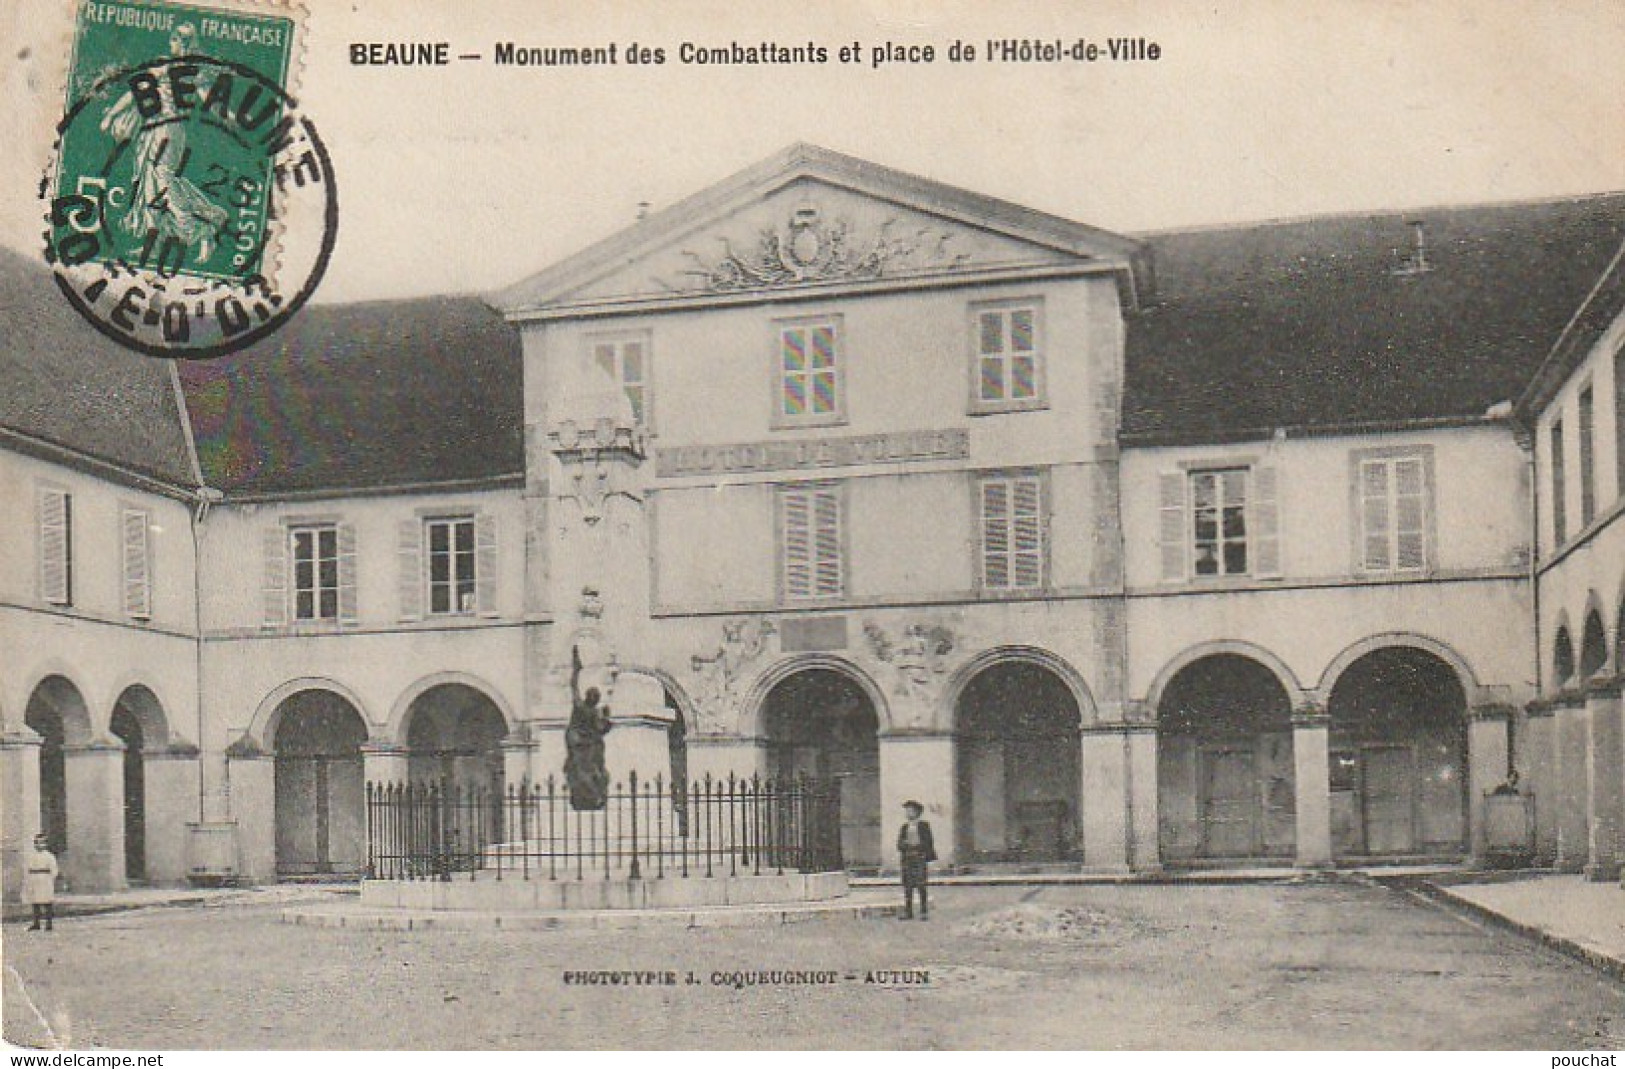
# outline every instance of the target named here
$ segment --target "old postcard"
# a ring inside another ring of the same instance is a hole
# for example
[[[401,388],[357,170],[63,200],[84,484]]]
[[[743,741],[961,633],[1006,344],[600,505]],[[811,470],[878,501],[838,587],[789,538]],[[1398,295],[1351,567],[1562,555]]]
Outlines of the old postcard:
[[[669,1049],[1536,1050],[1575,1066],[1625,1043],[1625,264],[1625,3],[1220,2],[434,3],[429,0],[10,0],[1,11],[8,99],[0,127],[0,837],[5,1041],[53,1051]]]

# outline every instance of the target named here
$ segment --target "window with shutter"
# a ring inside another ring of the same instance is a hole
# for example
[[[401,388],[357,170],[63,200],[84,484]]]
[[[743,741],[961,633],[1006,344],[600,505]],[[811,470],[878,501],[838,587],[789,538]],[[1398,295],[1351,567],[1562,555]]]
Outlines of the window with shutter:
[[[262,547],[262,627],[277,628],[286,624],[288,608],[288,565],[289,543],[288,532],[279,525],[266,528],[263,532]]]
[[[977,306],[972,309],[973,354],[971,404],[973,413],[1041,407],[1043,390],[1042,342],[1040,309],[1035,302]]]
[[[1041,482],[1039,476],[1002,476],[984,479],[981,484],[980,502],[983,587],[989,589],[1031,590],[1043,587],[1045,571],[1045,551]]]
[[[781,536],[784,591],[787,598],[814,598],[840,596],[844,591],[844,563],[842,557],[842,523],[840,491],[833,487],[787,489],[781,493]]]
[[[843,360],[839,323],[833,319],[781,322],[777,327],[774,424],[780,426],[813,425],[839,423],[845,418],[844,407]]]
[[[124,611],[127,616],[137,619],[149,619],[151,615],[151,591],[150,516],[146,510],[127,508],[122,511],[122,570]]]
[[[1430,502],[1426,459],[1420,455],[1362,458],[1357,469],[1360,533],[1360,566],[1363,571],[1373,573],[1421,572],[1430,566],[1428,541]]]
[[[1165,472],[1159,476],[1159,539],[1161,551],[1161,576],[1164,581],[1180,581],[1186,578],[1187,537],[1185,532],[1186,476],[1181,472]]]
[[[42,486],[38,492],[38,555],[40,571],[40,591],[42,600],[51,604],[65,606],[72,605],[72,498],[66,490]]]

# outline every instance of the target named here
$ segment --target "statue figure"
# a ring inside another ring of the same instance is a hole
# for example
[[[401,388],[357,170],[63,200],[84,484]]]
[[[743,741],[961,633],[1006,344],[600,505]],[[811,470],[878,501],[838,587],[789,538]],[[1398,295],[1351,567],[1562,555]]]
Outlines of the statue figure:
[[[611,728],[608,708],[599,705],[600,693],[597,687],[589,686],[584,695],[579,691],[582,666],[579,647],[572,646],[572,662],[571,681],[572,713],[566,733],[567,755],[564,770],[569,789],[572,808],[578,811],[595,811],[605,809],[610,777],[606,769],[604,736]]]

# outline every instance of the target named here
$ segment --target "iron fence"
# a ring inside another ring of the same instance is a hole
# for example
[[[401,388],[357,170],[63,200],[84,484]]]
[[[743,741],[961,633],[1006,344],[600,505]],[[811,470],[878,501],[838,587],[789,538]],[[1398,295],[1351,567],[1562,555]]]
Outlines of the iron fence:
[[[566,786],[551,777],[541,783],[510,784],[504,789],[445,781],[367,784],[368,878],[404,880],[469,878],[572,879],[703,877],[838,871],[842,866],[839,782],[806,778],[708,777],[686,784],[666,784],[660,776],[641,782],[635,773],[611,787],[602,810],[575,810]]]

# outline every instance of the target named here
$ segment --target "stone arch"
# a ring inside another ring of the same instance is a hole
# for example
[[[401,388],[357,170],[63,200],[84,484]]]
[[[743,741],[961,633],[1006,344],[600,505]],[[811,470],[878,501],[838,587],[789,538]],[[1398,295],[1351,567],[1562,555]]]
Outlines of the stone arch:
[[[1551,687],[1555,690],[1560,690],[1568,685],[1574,677],[1576,669],[1575,652],[1570,627],[1565,614],[1561,614],[1554,634],[1551,665]]]
[[[984,651],[959,669],[944,696],[952,702],[949,722],[954,730],[954,783],[957,813],[956,846],[959,856],[988,861],[1065,862],[1082,858],[1083,798],[1081,732],[1099,720],[1091,693],[1079,674],[1059,656],[1030,646],[1006,646]]]
[[[377,740],[373,729],[374,721],[365,704],[351,688],[329,677],[300,677],[285,682],[270,692],[258,705],[245,734],[263,753],[273,752],[277,725],[286,698],[307,690],[322,690],[329,691],[346,700],[360,715],[367,728],[369,742]]]
[[[844,675],[860,688],[871,703],[883,733],[893,727],[890,711],[882,689],[870,674],[848,659],[824,653],[803,653],[784,658],[768,666],[754,680],[741,705],[741,722],[737,726],[738,734],[761,739],[766,736],[765,705],[767,697],[777,685],[793,675],[810,670],[821,669]]]
[[[1152,716],[1156,716],[1168,684],[1185,668],[1209,656],[1224,654],[1242,656],[1259,664],[1273,673],[1291,700],[1296,703],[1304,693],[1304,689],[1289,666],[1271,651],[1250,642],[1237,640],[1221,640],[1201,643],[1187,648],[1179,653],[1164,666],[1152,683],[1146,698],[1146,706]]]
[[[435,687],[454,684],[468,687],[488,699],[501,715],[510,734],[515,730],[518,722],[511,706],[498,689],[479,677],[469,673],[454,671],[444,671],[422,677],[407,687],[397,699],[392,708],[385,728],[378,736],[377,741],[405,746],[414,702],[424,694]],[[354,698],[346,695],[358,709],[362,708]]]
[[[95,740],[97,736],[84,689],[66,672],[48,669],[29,687],[24,713],[25,725],[31,717],[31,709],[36,713],[50,711],[61,718],[62,740],[65,745],[85,745]]]
[[[1609,647],[1600,600],[1593,590],[1588,595],[1581,635],[1577,666],[1579,681],[1584,684],[1609,665]]]
[[[977,654],[953,672],[944,688],[939,708],[939,722],[954,725],[960,700],[966,687],[983,671],[1001,664],[1016,663],[1030,664],[1050,670],[1065,684],[1078,708],[1081,727],[1090,727],[1098,721],[1098,710],[1091,690],[1081,674],[1065,659],[1040,647],[1024,645],[1007,645],[988,649]]]
[[[1388,643],[1366,651],[1341,671],[1327,694],[1329,778],[1332,793],[1334,857],[1461,856],[1469,847],[1471,766],[1468,740],[1469,718],[1468,682],[1461,669],[1435,651],[1414,643]]]
[[[142,742],[142,752],[151,753],[160,752],[168,748],[172,740],[172,734],[165,705],[151,685],[145,681],[129,682],[119,689],[112,703],[110,717],[122,708],[130,714],[139,725]],[[111,718],[108,726],[111,732]]]
[[[1339,679],[1350,666],[1367,654],[1389,647],[1411,647],[1432,654],[1453,669],[1462,688],[1469,709],[1475,704],[1480,686],[1477,676],[1465,658],[1449,645],[1431,637],[1411,632],[1391,632],[1371,636],[1353,643],[1337,655],[1322,674],[1314,692],[1322,708],[1328,702]]]

